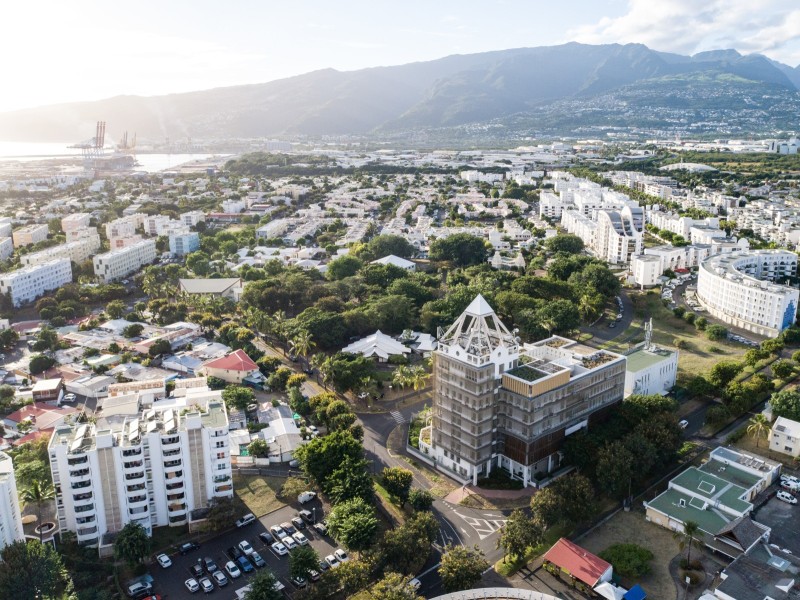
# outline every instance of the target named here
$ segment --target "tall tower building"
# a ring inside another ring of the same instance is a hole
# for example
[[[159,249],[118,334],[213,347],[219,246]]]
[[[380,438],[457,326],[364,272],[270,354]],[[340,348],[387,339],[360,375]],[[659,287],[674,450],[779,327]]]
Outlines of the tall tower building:
[[[13,464],[10,455],[0,451],[0,550],[6,546],[24,539],[24,535]]]

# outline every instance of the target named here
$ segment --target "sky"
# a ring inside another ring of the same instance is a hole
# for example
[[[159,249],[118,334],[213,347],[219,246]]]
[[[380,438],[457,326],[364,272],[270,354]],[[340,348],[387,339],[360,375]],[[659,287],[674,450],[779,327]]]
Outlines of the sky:
[[[140,0],[133,2],[86,0],[6,0],[0,4],[0,52],[4,85],[0,97],[0,112],[70,101],[97,100],[122,94],[155,95],[250,83],[260,83],[324,68],[348,70],[436,59],[448,55],[557,44],[573,41],[588,43],[642,43],[656,50],[686,54],[731,47],[743,53],[761,53],[792,66],[800,65],[800,3],[795,0],[516,0],[224,0]]]

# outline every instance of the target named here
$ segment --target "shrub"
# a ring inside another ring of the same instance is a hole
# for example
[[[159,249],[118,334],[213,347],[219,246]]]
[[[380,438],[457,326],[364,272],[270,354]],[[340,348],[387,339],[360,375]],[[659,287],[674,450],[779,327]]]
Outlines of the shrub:
[[[718,353],[722,352],[722,349],[715,345],[711,345],[708,347],[708,351],[714,353]]]
[[[717,341],[721,340],[726,339],[728,334],[728,330],[724,327],[720,325],[711,325],[706,328],[706,334],[709,340],[713,341]]]
[[[683,316],[684,320],[688,323],[690,324],[694,324],[696,319],[696,314],[692,312],[686,312]]]
[[[705,330],[708,324],[707,318],[703,317],[697,317],[694,322],[694,324],[697,330],[701,331]]]
[[[680,338],[676,338],[673,342],[673,344],[676,348],[680,349],[684,349],[688,348],[689,344],[686,340]]]
[[[675,317],[682,318],[686,311],[686,309],[685,308],[680,306],[676,306],[672,311]]]
[[[739,429],[728,435],[726,439],[726,443],[730,444],[735,443],[742,439],[746,433],[746,426],[744,426]]]
[[[615,570],[625,577],[633,579],[637,579],[649,573],[651,568],[649,563],[654,557],[653,553],[647,549],[632,543],[614,544],[599,554],[600,557],[612,564]]]
[[[725,405],[716,405],[708,408],[706,415],[706,421],[711,424],[719,424],[730,418],[730,411]]]

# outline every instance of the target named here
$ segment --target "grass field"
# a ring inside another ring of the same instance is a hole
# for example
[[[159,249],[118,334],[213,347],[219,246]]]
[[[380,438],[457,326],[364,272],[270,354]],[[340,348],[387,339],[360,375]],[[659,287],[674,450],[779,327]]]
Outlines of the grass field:
[[[632,293],[630,297],[634,305],[634,317],[631,326],[622,334],[602,347],[613,351],[624,352],[634,345],[644,340],[644,321],[652,317],[653,327],[653,342],[663,347],[674,349],[675,340],[682,340],[688,345],[679,352],[679,383],[699,374],[707,373],[720,360],[740,360],[746,350],[746,346],[725,341],[710,341],[704,333],[682,319],[674,316],[663,304],[658,294]]]
[[[277,496],[284,482],[283,478],[254,475],[234,475],[233,481],[235,497],[246,506],[248,510],[258,517],[285,506],[284,502],[279,500]]]

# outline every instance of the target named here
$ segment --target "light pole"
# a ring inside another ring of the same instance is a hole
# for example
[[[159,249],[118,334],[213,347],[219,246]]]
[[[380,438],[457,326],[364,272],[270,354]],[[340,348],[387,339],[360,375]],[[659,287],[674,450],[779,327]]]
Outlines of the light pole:
[[[314,507],[312,507],[312,511],[313,521],[314,525],[316,522],[316,514],[315,516],[316,508]]]

